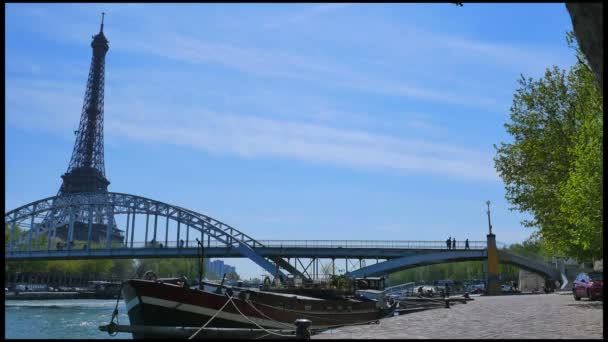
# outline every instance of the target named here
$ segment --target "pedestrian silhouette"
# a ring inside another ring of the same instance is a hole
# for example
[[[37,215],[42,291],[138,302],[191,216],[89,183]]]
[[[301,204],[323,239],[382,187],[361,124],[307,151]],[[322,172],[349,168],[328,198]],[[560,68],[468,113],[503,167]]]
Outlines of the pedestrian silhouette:
[[[455,238],[452,238],[452,249],[456,249],[456,242]]]
[[[470,249],[469,244],[469,242],[468,237],[465,241],[465,249]]]
[[[451,237],[447,237],[449,238],[446,240],[447,249],[449,250],[451,245],[450,243]]]

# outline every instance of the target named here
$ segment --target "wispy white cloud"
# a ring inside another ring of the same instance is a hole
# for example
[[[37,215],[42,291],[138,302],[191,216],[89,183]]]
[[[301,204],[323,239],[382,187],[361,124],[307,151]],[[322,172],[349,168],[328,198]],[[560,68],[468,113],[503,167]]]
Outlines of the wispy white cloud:
[[[279,158],[292,159],[321,164],[329,164],[343,167],[361,169],[411,171],[485,180],[497,180],[489,158],[476,158],[474,152],[448,146],[403,140],[397,138],[352,131],[338,130],[320,126],[238,116],[227,116],[222,113],[222,119],[212,122],[208,116],[204,124],[152,126],[148,123],[140,124],[108,121],[108,132],[112,132],[138,140],[160,143],[170,143],[188,146],[214,153],[226,153],[245,158]]]
[[[231,46],[227,44],[212,44],[199,39],[174,33],[156,36],[157,42],[152,42],[140,40],[135,44],[134,49],[147,52],[162,57],[192,64],[217,64],[261,77],[278,77],[317,82],[335,87],[361,91],[366,93],[381,94],[476,107],[487,107],[496,108],[500,104],[494,99],[477,95],[464,94],[445,89],[433,89],[405,83],[359,72],[340,64],[317,60],[308,56],[301,56],[284,52]]]
[[[63,131],[63,135],[73,129],[77,128],[78,122],[74,119],[79,117],[84,95],[84,86],[79,87],[70,82],[34,80],[16,80],[12,78],[7,78],[5,91],[6,107],[6,122],[22,127],[32,129],[38,129],[42,128],[48,131],[56,133]]]
[[[111,40],[111,48],[155,55],[160,57],[193,65],[217,65],[258,77],[265,78],[294,79],[300,81],[313,82],[339,89],[348,89],[370,94],[376,94],[467,106],[496,109],[505,107],[499,101],[486,95],[481,95],[476,91],[455,91],[454,87],[441,89],[419,85],[414,82],[408,82],[385,75],[351,67],[341,61],[335,61],[328,58],[320,58],[276,49],[251,47],[226,43],[213,43],[194,34],[183,34],[165,27],[161,28],[149,24],[152,20],[149,13],[146,20],[139,28],[136,21],[130,30],[121,30],[119,39]],[[82,44],[90,38],[80,33],[91,29],[89,24],[84,27],[84,22],[59,22],[44,11],[37,10],[32,13],[49,27],[41,31],[46,37]],[[325,4],[306,9],[305,13],[323,13],[345,7],[349,4]],[[475,48],[486,51],[491,49],[479,44],[468,43],[461,40],[458,44],[450,43],[451,39],[444,39],[444,46],[448,44],[465,49]],[[430,37],[429,41],[443,41],[435,38],[444,36],[425,32]],[[412,35],[417,40],[424,40],[418,35]]]
[[[351,6],[353,4],[345,3],[334,3],[330,4],[322,4],[316,5],[312,7],[307,7],[303,9],[298,9],[298,12],[282,17],[276,20],[265,23],[262,27],[265,30],[273,30],[281,28],[287,26],[297,24],[301,24],[309,21],[316,16],[333,11]]]
[[[311,163],[358,169],[381,170],[395,170],[399,172],[419,172],[481,180],[497,180],[489,156],[467,148],[419,140],[402,138],[353,129],[340,129],[318,124],[258,117],[246,114],[222,113],[197,109],[177,107],[173,104],[150,104],[139,102],[135,104],[129,98],[118,98],[106,107],[106,112],[114,113],[105,117],[107,140],[117,137],[129,138],[137,141],[185,146],[217,154],[230,154],[245,158],[276,158],[298,160]],[[7,111],[7,122],[19,126],[31,126],[34,122],[37,127],[65,134],[67,128],[76,125],[74,109],[81,106],[77,85],[58,86],[52,82],[36,82],[32,83],[11,81],[7,98],[10,110]]]
[[[447,33],[425,32],[424,36],[432,41],[437,47],[445,49],[446,53],[452,58],[457,58],[461,60],[480,61],[485,61],[500,65],[516,68],[521,72],[526,72],[539,69],[543,70],[548,66],[546,62],[552,60],[559,64],[565,64],[568,59],[563,56],[556,56],[554,51],[550,51],[545,48],[525,46],[521,46],[483,41],[462,36]]]
[[[257,113],[245,112],[234,104],[234,94],[217,89],[226,104],[223,111],[194,112],[180,109],[181,113],[172,117],[172,123],[163,122],[162,115],[150,116],[149,112],[159,111],[132,94],[135,87],[123,91],[121,102],[107,101],[107,110],[114,106],[116,117],[107,119],[108,132],[146,141],[164,141],[193,147],[216,153],[231,153],[247,158],[281,157],[360,168],[428,171],[484,179],[496,177],[487,158],[464,149],[454,149],[448,145],[421,143],[412,139],[396,138],[385,133],[373,132],[374,124],[367,129],[361,128],[374,121],[374,113],[356,113],[349,110],[338,110],[330,103],[307,103],[304,109],[295,110],[284,103],[273,108],[273,115],[263,115],[269,106],[260,106]],[[255,47],[233,42],[216,43],[195,33],[184,34],[166,27],[161,28],[145,24],[154,22],[154,14],[149,14],[143,22],[135,21],[133,27],[111,40],[111,49],[153,55],[187,64],[218,66],[261,78],[293,79],[318,84],[354,94],[394,96],[444,104],[490,108],[505,107],[499,101],[463,86],[453,87],[422,86],[414,82],[404,81],[402,77],[349,65],[338,59],[310,55],[285,49]],[[65,125],[75,126],[73,108],[80,108],[84,84],[79,84],[57,96],[51,95],[55,89],[39,84],[29,88],[20,83],[7,90],[7,100],[12,109],[27,108],[32,103],[38,103],[36,113],[48,113],[55,109],[57,114],[33,119],[31,115],[9,115],[12,123],[23,125],[37,122],[63,129]],[[538,52],[504,44],[488,43],[452,34],[427,32],[420,29],[406,37],[426,42],[422,49],[444,49],[459,58],[485,58],[499,63],[511,64],[530,59]],[[33,10],[26,14],[42,21],[41,27],[50,28],[47,37],[76,43],[89,42],[90,36],[80,34],[91,28],[77,27],[84,22],[57,21],[61,14],[51,15],[45,10]],[[326,4],[306,8],[285,20],[294,22],[309,20],[315,16],[344,8],[347,4]],[[417,118],[404,118],[401,123],[412,131],[431,133],[442,132],[443,128],[428,120]],[[355,127],[336,127],[335,122],[350,120],[360,123]],[[281,106],[298,113],[281,114]],[[388,71],[395,60],[387,60],[385,67]],[[108,70],[108,82],[112,80],[112,70]],[[143,26],[151,31],[142,36]],[[175,112],[175,108],[167,107],[165,112]],[[31,103],[25,103],[18,99],[28,98]],[[195,120],[203,120],[205,124],[197,125]],[[184,88],[194,86],[183,83]],[[228,106],[234,113],[227,113]],[[468,81],[458,80],[462,85]]]

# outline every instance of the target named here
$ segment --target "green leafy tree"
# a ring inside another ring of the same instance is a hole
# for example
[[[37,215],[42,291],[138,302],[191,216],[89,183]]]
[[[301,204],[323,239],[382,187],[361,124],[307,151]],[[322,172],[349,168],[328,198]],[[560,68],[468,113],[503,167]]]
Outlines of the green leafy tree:
[[[158,259],[137,259],[135,262],[135,276],[142,277],[145,272],[150,270],[157,274],[160,277],[175,277],[186,276],[189,280],[198,279],[198,259],[194,258],[160,258]],[[213,276],[208,272],[204,275],[211,279],[217,279],[217,276]]]
[[[464,281],[472,279],[481,279],[484,277],[483,262],[479,261],[466,261],[464,262],[459,262],[438,264],[418,267],[397,272],[390,274],[386,285],[390,286],[410,282],[418,282],[422,281],[430,283],[440,280],[450,279],[457,281]]]
[[[556,67],[546,70],[544,77],[536,81],[522,76],[519,81],[520,87],[515,93],[509,123],[504,125],[514,142],[500,144],[495,159],[496,168],[505,183],[506,197],[514,206],[510,209],[531,213],[532,219],[521,222],[526,227],[537,228],[534,236],[541,239],[549,252],[582,260],[598,259],[603,256],[602,228],[603,216],[602,193],[602,144],[603,100],[583,55],[577,50],[578,63],[567,72]],[[572,35],[568,34],[568,43],[576,49]]]
[[[571,229],[568,233],[573,243],[565,246],[568,255],[586,259],[590,258],[599,259],[603,256],[603,115],[603,97],[595,85],[594,77],[579,52],[580,67],[574,80],[578,91],[577,101],[574,105],[574,109],[577,120],[577,131],[574,137],[574,144],[568,150],[572,160],[568,179],[558,186],[559,209]]]
[[[236,281],[240,280],[240,276],[234,271],[231,271],[226,274],[226,280],[232,281]]]

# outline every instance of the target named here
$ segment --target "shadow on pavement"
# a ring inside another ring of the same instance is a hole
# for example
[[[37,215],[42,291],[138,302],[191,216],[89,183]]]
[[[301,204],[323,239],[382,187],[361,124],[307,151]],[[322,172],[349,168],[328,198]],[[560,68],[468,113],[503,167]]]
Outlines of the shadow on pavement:
[[[584,302],[581,302],[569,304],[566,305],[571,306],[573,306],[578,307],[584,309],[598,309],[603,310],[603,302],[601,301],[588,301]]]

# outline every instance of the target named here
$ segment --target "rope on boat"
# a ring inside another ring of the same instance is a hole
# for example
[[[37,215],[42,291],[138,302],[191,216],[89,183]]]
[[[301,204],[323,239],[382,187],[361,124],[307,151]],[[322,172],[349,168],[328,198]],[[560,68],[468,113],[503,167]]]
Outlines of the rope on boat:
[[[316,316],[309,314],[305,314],[300,311],[287,309],[266,304],[258,303],[260,305],[266,306],[274,309],[295,312],[299,314],[304,318],[315,318],[332,321],[339,322],[345,322],[342,320],[334,319],[327,317]],[[369,321],[350,323],[344,323],[333,325],[327,326],[323,328],[311,328],[311,330],[324,330],[341,327],[360,325],[375,324],[379,324],[379,319],[369,320]],[[393,312],[392,310],[391,312],[383,317],[389,317]],[[261,313],[258,309],[254,307],[257,311]],[[267,316],[263,314],[263,312],[262,315]]]
[[[124,282],[122,282],[120,287],[114,311],[113,312],[110,322],[108,326],[108,334],[113,337],[117,335],[119,331],[115,328],[119,325],[118,314],[118,307],[120,298],[122,293],[122,289]],[[116,323],[114,323],[114,319],[116,319]]]
[[[260,336],[261,337],[256,338],[256,341],[258,339],[262,339],[270,335],[269,333],[265,334]]]
[[[200,328],[188,339],[193,339],[225,308],[228,303],[231,303],[237,311],[242,316],[251,323],[267,333],[257,338],[258,339],[263,338],[271,334],[282,337],[292,337],[295,335],[287,335],[274,332],[265,328],[242,313],[236,304],[233,300],[233,296],[226,294],[228,298],[222,307]],[[379,320],[377,319],[363,322],[349,323],[344,323],[331,326],[327,326],[323,328],[311,329],[312,330],[325,330],[340,327],[371,324],[379,324]],[[304,317],[317,318],[340,322],[340,320],[328,318],[329,317],[321,317],[308,314],[308,315],[302,313],[298,311],[281,308],[259,303],[258,304],[276,309],[297,312]],[[270,320],[286,326],[291,327],[289,324],[273,319],[262,312],[253,305],[250,300],[244,301],[251,306],[256,311],[264,317]]]
[[[276,333],[265,328],[258,324],[257,322],[253,321],[250,319],[240,311],[236,304],[232,299],[232,297],[229,297],[229,300],[233,305],[238,312],[246,319],[250,322],[255,325],[262,330],[268,333],[269,334],[271,334],[282,337],[292,337],[295,335],[289,335]]]
[[[231,298],[233,297],[227,295],[228,297],[228,299],[220,309],[200,328],[192,335],[187,339],[192,339],[196,337],[215,317],[225,308],[227,304],[231,302]]]
[[[264,317],[270,320],[278,323],[288,327],[292,328],[292,325],[274,319],[268,316],[258,309],[253,305],[252,301],[248,300],[244,301],[251,306],[254,310]]]

